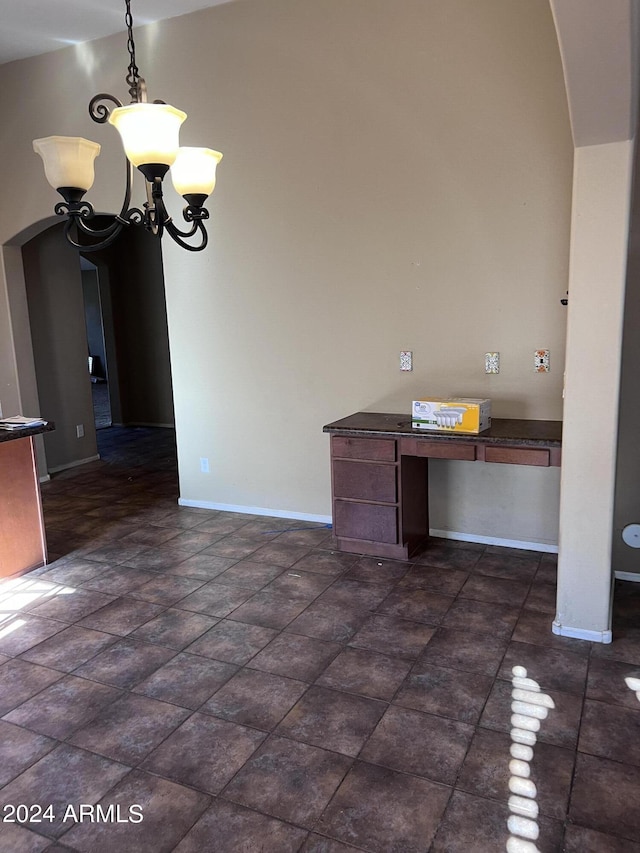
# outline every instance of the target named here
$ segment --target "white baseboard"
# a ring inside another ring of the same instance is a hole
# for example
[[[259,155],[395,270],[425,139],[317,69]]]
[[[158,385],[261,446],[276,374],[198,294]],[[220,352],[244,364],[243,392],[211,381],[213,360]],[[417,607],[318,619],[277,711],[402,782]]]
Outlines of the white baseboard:
[[[640,583],[640,573],[627,572],[615,571],[614,575],[616,579]]]
[[[292,511],[242,505],[236,505],[205,501],[198,501],[180,498],[177,503],[181,506],[208,509],[214,510],[291,519],[330,524],[332,523],[332,517],[328,515],[311,514]],[[488,544],[534,551],[550,553],[558,553],[558,546],[552,544],[488,537],[472,534],[434,529],[430,529],[429,534],[435,537],[484,544]]]
[[[601,643],[608,644],[612,642],[612,630],[601,631],[597,631],[561,625],[556,619],[552,624],[552,631],[555,635]]]
[[[74,461],[61,466],[58,466],[49,468],[49,474],[53,474],[58,473],[65,470],[83,465],[92,462],[100,460],[100,455],[96,455],[83,459]]]
[[[470,542],[535,551],[549,553],[558,553],[558,545],[554,544],[505,539],[497,537],[491,537],[474,534],[468,534],[460,532],[435,529],[430,529],[429,534],[435,537]]]
[[[235,505],[203,501],[197,501],[179,498],[177,503],[181,506],[207,509],[262,516],[267,516],[322,523],[331,525],[332,521],[331,516],[302,513],[292,511],[240,505]]]

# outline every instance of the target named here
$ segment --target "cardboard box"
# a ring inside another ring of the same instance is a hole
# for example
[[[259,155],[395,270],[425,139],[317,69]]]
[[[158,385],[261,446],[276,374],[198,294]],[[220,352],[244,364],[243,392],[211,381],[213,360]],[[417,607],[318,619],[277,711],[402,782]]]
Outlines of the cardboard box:
[[[433,397],[428,399],[414,400],[412,404],[412,427],[418,429],[458,433],[477,434],[491,427],[491,401],[487,399],[465,398],[443,398]]]

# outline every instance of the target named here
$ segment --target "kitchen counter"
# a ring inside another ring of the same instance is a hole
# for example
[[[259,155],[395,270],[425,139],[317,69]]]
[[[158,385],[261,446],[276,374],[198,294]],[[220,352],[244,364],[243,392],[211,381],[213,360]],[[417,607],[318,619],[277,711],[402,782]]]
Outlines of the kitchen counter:
[[[34,440],[35,436],[54,430],[56,426],[50,422],[41,426],[14,430],[0,430],[0,578],[19,575],[46,564],[47,558],[46,541]]]

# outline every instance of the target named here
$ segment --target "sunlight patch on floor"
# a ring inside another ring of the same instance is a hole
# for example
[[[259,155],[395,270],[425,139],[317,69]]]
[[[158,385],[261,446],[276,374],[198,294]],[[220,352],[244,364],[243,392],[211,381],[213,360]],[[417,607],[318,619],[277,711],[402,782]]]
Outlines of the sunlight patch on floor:
[[[640,702],[640,678],[631,676],[627,676],[625,679],[625,682],[629,689],[635,692],[636,697]]]
[[[512,668],[511,740],[509,769],[510,771],[509,788],[511,795],[508,802],[510,813],[507,824],[510,835],[506,845],[507,853],[541,853],[535,842],[539,836],[538,818],[537,787],[530,777],[531,773],[530,764],[534,756],[534,746],[543,720],[547,718],[549,710],[556,707],[551,697],[541,692],[540,684],[528,677],[527,669],[519,665]]]
[[[38,579],[17,578],[0,581],[0,640],[26,624],[26,620],[18,617],[20,613],[56,596],[61,595],[69,595],[75,592],[75,588]]]

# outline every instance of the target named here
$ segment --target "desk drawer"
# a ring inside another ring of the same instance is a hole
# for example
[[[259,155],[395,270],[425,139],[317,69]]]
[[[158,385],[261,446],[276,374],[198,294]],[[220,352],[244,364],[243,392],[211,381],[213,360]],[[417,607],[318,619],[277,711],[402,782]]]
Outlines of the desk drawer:
[[[454,443],[446,443],[442,442],[417,439],[416,444],[416,456],[424,457],[472,461],[476,460],[476,446],[472,444]]]
[[[341,460],[335,459],[333,463],[333,482],[334,496],[338,498],[348,498],[395,503],[397,499],[396,475],[397,471],[396,465],[355,461]]]
[[[534,466],[549,467],[550,463],[550,453],[549,449],[526,448],[495,446],[486,446],[485,451],[485,462],[503,463]]]
[[[342,436],[332,436],[332,456],[337,457],[392,462],[396,462],[396,441],[392,439],[351,438]]]
[[[384,506],[336,500],[334,504],[334,533],[336,537],[368,540],[376,542],[395,544],[398,540],[397,509],[393,506]]]

